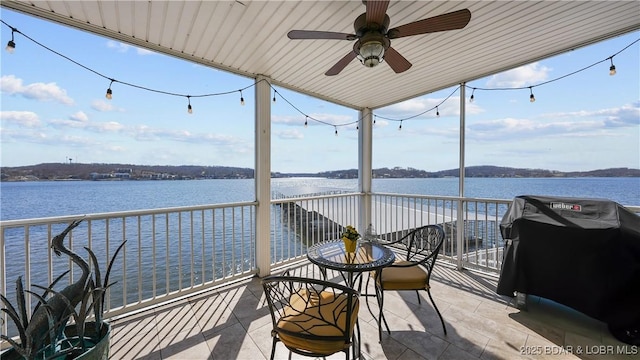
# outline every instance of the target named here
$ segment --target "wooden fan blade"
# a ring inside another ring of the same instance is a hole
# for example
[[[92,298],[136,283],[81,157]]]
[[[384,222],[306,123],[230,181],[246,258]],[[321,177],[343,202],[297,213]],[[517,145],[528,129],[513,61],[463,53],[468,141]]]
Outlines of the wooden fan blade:
[[[389,1],[380,1],[366,0],[366,20],[367,24],[374,23],[379,24],[383,24],[388,6]]]
[[[341,59],[324,74],[328,76],[333,76],[338,74],[357,56],[355,52],[351,51],[350,53],[345,56]]]
[[[354,34],[341,33],[337,32],[320,31],[300,30],[292,30],[286,35],[291,39],[325,39],[348,40],[353,40],[357,38]]]
[[[429,33],[452,30],[464,28],[469,22],[471,17],[471,13],[467,8],[449,13],[440,15],[399,26],[388,31],[386,36],[390,39]]]
[[[392,69],[396,73],[401,73],[409,69],[412,65],[410,62],[394,49],[390,47],[385,51],[384,59]]]

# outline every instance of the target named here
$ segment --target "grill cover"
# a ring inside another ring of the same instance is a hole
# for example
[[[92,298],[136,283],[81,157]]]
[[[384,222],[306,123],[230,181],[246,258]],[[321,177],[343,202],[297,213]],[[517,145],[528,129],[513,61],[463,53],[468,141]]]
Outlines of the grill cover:
[[[503,218],[500,227],[502,236],[506,243],[505,254],[497,289],[498,294],[514,297],[515,291],[550,299],[573,308],[587,315],[607,323],[612,333],[621,340],[627,342],[637,342],[640,325],[640,217],[613,201],[602,199],[586,199],[522,195],[515,198]]]

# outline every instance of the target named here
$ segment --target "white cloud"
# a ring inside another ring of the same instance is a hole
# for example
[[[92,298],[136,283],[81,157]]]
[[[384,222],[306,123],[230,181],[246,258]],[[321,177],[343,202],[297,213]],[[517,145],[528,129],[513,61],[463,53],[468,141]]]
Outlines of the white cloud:
[[[491,76],[486,85],[490,87],[511,88],[523,87],[536,84],[548,79],[548,76],[551,69],[536,62],[531,64],[523,66],[504,72]]]
[[[116,50],[115,51],[123,53],[127,51],[131,46],[127,44],[111,40],[108,40],[106,44],[107,48],[112,49]]]
[[[136,53],[143,56],[148,55],[152,55],[156,53],[152,51],[147,49],[141,48],[124,43],[111,40],[110,40],[106,43],[107,48],[113,49],[118,52],[123,53],[127,52],[130,49],[135,49]]]
[[[288,129],[286,130],[277,132],[276,134],[280,139],[291,140],[303,139],[304,138],[304,134],[298,130],[296,129]]]
[[[121,111],[119,112],[125,111],[121,108],[118,108],[114,106],[111,102],[103,100],[94,100],[91,104],[91,108],[97,111],[104,112],[117,111]]]
[[[342,125],[356,121],[353,116],[336,114],[320,113],[308,114],[309,118],[307,119],[303,115],[291,116],[280,116],[276,115],[272,116],[272,123],[296,126],[304,125],[305,120],[307,120],[308,126],[321,125]]]
[[[467,136],[471,139],[486,141],[502,140],[503,141],[510,141],[522,139],[546,138],[567,136],[576,137],[581,137],[602,136],[607,134],[605,123],[601,120],[565,121],[545,122],[526,119],[505,118],[481,122],[478,122],[468,126]]]
[[[59,137],[50,138],[48,142],[55,145],[60,144],[60,145],[77,146],[90,147],[96,145],[96,140],[92,139],[82,136],[63,135]]]
[[[86,128],[86,123],[68,119],[53,119],[48,121],[48,124],[54,128],[64,129],[71,128]]]
[[[459,104],[460,100],[459,96],[452,97],[447,99],[423,97],[412,99],[393,105],[387,107],[380,111],[381,115],[389,118],[398,119],[405,118],[409,116],[414,116],[423,112],[426,112],[416,118],[432,118],[436,117],[439,111],[441,117],[450,116],[459,116],[460,112],[460,108]],[[466,103],[465,110],[467,114],[477,114],[485,111],[474,103]]]
[[[604,127],[608,127],[610,128],[635,126],[640,125],[640,100],[631,104],[627,104],[617,108],[602,109],[593,111],[585,111],[565,112],[544,114],[544,118],[548,118],[559,119],[557,118],[573,119],[578,122],[582,119],[588,118],[599,119],[602,123]]]
[[[139,55],[145,56],[146,55],[152,55],[156,54],[155,52],[147,49],[136,47],[136,53]]]
[[[55,101],[67,105],[73,105],[74,101],[67,95],[66,90],[62,89],[55,83],[34,83],[26,85],[23,84],[23,80],[12,75],[5,75],[0,78],[0,90],[4,93],[11,95],[20,95],[26,98],[42,101]]]
[[[68,119],[76,121],[81,122],[87,122],[88,120],[88,116],[83,111],[79,111],[75,113],[70,115]]]
[[[112,133],[119,132],[125,129],[124,125],[115,121],[103,122],[90,122],[87,114],[82,111],[78,111],[67,118],[69,119],[53,119],[48,121],[48,124],[54,128],[63,129],[69,128],[80,129],[99,133],[112,132]]]
[[[33,112],[29,111],[0,111],[0,119],[7,122],[11,123],[16,124],[23,127],[32,128],[40,127],[42,124],[37,114]]]
[[[226,146],[232,148],[236,146],[239,148],[247,147],[246,140],[232,136],[209,133],[203,133],[195,134],[185,130],[161,129],[151,127],[147,125],[140,125],[129,129],[128,130],[133,138],[140,141],[156,141],[167,140],[194,143],[200,143],[221,146]]]
[[[117,132],[121,131],[125,129],[125,127],[123,124],[113,121],[109,121],[111,122],[97,123],[92,123],[87,126],[87,129],[101,133],[104,132]]]
[[[117,145],[108,145],[104,147],[106,148],[105,149],[110,152],[117,152],[121,153],[126,151],[125,147]]]

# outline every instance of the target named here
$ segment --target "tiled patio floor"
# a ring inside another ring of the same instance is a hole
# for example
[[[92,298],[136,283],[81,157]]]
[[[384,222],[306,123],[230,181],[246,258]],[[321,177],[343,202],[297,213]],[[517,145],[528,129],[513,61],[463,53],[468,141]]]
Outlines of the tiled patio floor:
[[[421,291],[422,304],[418,305],[415,292],[385,293],[385,312],[392,335],[383,334],[383,341],[379,344],[376,323],[365,307],[361,306],[360,319],[363,359],[527,359],[640,359],[639,349],[623,344],[611,336],[604,324],[548,300],[529,297],[527,311],[521,311],[508,303],[510,299],[494,293],[498,278],[465,271],[461,272],[438,264],[432,277],[432,294],[445,320],[448,334],[444,335],[439,321],[426,293]],[[268,359],[271,349],[271,320],[258,278],[253,278],[184,300],[131,316],[112,321],[111,359],[242,359],[255,360]],[[301,265],[296,270],[307,276],[317,275],[311,265]],[[290,354],[280,342],[276,354],[276,359],[286,359]],[[339,353],[328,359],[344,359],[344,353]],[[291,358],[304,358],[295,355]]]

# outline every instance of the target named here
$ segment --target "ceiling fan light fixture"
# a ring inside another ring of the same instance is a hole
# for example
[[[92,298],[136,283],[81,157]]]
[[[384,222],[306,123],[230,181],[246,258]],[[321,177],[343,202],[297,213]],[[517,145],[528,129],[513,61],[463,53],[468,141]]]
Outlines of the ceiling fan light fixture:
[[[383,60],[385,48],[382,42],[376,40],[372,40],[361,45],[359,50],[359,54],[360,60],[364,66],[369,67],[374,67],[378,65]]]

